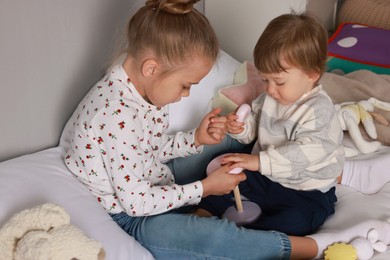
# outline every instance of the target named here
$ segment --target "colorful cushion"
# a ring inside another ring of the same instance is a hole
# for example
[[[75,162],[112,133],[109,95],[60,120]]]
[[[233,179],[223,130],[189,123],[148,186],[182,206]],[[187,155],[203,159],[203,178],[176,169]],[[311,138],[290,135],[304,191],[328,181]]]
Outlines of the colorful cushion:
[[[329,40],[328,45],[328,54],[329,58],[327,64],[327,71],[341,70],[342,73],[347,73],[358,70],[363,69],[369,70],[379,74],[390,74],[390,30],[382,29],[374,27],[353,23],[342,23]]]

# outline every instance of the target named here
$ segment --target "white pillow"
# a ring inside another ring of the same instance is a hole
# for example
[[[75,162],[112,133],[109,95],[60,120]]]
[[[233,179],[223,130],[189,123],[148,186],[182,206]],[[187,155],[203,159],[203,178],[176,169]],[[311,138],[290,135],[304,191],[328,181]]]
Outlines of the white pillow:
[[[37,153],[27,155],[0,163],[0,227],[4,225],[12,216],[22,210],[34,207],[49,202],[63,206],[69,214],[71,218],[71,223],[78,227],[90,238],[101,242],[106,252],[106,260],[153,259],[152,255],[133,238],[123,231],[111,218],[93,196],[68,170],[63,159],[65,152],[64,147],[57,147],[41,151]]]

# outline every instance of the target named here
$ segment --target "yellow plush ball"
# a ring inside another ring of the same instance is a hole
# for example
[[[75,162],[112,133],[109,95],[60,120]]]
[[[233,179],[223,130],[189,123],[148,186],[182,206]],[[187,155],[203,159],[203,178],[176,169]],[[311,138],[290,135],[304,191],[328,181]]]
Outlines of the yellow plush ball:
[[[355,248],[351,245],[343,243],[336,243],[328,247],[324,252],[324,259],[327,260],[356,260],[357,258],[356,252]]]

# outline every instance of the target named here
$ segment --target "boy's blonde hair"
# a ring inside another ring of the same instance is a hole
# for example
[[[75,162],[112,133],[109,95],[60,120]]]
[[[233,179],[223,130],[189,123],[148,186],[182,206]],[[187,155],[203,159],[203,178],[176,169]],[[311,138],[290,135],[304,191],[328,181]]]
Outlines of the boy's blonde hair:
[[[273,19],[267,26],[258,40],[253,53],[254,59],[254,63],[259,72],[266,73],[279,73],[286,70],[286,66],[293,66],[298,68],[307,73],[318,73],[321,75],[325,68],[327,57],[327,32],[320,22],[316,19],[305,14],[285,14]]]
[[[125,52],[135,58],[140,58],[145,53],[151,52],[165,64],[170,65],[190,60],[195,55],[199,57],[208,59],[214,63],[219,53],[219,44],[215,33],[206,17],[196,10],[193,5],[200,0],[147,0],[145,6],[141,8],[129,21],[127,31],[127,45]]]

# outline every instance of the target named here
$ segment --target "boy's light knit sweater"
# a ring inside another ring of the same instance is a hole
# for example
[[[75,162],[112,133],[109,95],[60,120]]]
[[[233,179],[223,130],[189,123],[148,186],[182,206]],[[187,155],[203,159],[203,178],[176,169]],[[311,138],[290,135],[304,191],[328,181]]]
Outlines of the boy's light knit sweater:
[[[272,180],[286,187],[298,190],[310,190],[315,189],[326,191],[336,183],[336,177],[342,172],[344,161],[344,153],[341,144],[343,133],[332,102],[326,92],[322,90],[322,86],[318,85],[294,103],[289,105],[281,105],[274,99],[266,94],[260,96],[252,102],[252,115],[248,118],[243,132],[233,137],[244,143],[249,143],[257,138],[251,154],[259,154],[261,167],[260,172]]]

